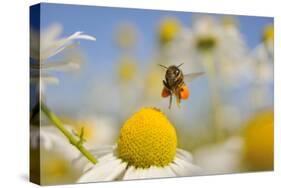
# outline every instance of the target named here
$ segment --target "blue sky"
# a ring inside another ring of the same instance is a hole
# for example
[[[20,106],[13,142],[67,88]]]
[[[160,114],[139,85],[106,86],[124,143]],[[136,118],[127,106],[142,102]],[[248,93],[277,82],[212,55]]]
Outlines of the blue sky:
[[[48,95],[53,96],[57,96],[55,101],[49,100],[50,104],[54,105],[58,100],[67,103],[80,99],[82,95],[74,91],[83,91],[88,83],[93,77],[96,69],[101,70],[112,69],[114,64],[119,56],[119,52],[114,43],[114,32],[119,24],[123,22],[128,22],[135,25],[140,34],[137,46],[134,52],[137,58],[142,62],[147,62],[155,49],[156,41],[157,24],[165,17],[171,16],[176,18],[185,26],[190,26],[193,13],[183,12],[167,11],[132,9],[103,7],[51,4],[44,3],[41,7],[41,30],[54,23],[58,23],[62,24],[63,28],[62,36],[68,36],[77,31],[82,31],[89,35],[93,35],[97,38],[97,42],[81,41],[80,45],[86,57],[87,62],[83,68],[79,79],[65,75],[59,76],[62,87],[56,87],[52,86],[48,87]],[[249,47],[254,48],[260,41],[263,27],[273,22],[273,18],[246,16],[237,16],[241,31],[244,36]]]

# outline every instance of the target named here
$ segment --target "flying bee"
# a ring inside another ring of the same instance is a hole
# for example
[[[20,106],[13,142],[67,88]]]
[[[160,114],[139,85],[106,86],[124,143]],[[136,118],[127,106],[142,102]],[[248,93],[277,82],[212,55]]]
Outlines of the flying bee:
[[[196,78],[204,74],[205,73],[201,72],[192,73],[184,75],[181,69],[180,68],[183,64],[177,65],[179,66],[172,65],[168,67],[158,64],[162,67],[166,69],[165,78],[165,80],[163,80],[163,85],[164,85],[161,96],[165,98],[170,96],[169,105],[169,109],[171,108],[173,95],[176,97],[177,106],[180,107],[180,104],[181,100],[187,100],[189,96],[189,89],[187,85],[185,84]]]

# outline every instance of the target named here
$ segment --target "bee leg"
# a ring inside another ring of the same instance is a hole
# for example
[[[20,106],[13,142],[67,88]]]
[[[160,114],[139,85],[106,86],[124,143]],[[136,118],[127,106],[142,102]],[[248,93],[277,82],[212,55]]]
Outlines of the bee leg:
[[[163,80],[163,85],[170,90],[170,88],[165,80]]]
[[[172,95],[170,95],[169,105],[169,109],[171,109],[172,101]]]

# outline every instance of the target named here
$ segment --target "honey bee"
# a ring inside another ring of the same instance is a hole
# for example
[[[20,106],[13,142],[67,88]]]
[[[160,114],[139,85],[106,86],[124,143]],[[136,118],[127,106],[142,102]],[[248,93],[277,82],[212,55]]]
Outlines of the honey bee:
[[[180,104],[181,100],[187,100],[189,96],[189,89],[186,84],[187,83],[196,78],[204,74],[204,72],[200,72],[192,73],[184,75],[181,69],[180,68],[183,64],[177,65],[179,66],[172,65],[168,67],[160,64],[158,65],[166,69],[165,78],[165,80],[163,80],[163,85],[164,85],[161,96],[165,98],[170,96],[169,105],[169,109],[171,108],[173,95],[176,97],[176,102],[178,107],[180,107]]]

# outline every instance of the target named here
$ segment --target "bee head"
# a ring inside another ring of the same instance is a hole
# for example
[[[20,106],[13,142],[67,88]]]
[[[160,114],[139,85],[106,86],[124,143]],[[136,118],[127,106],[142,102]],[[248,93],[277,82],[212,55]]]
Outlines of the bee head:
[[[176,78],[177,77],[181,74],[181,70],[176,66],[172,65],[173,66],[168,67],[166,74],[170,79]]]

